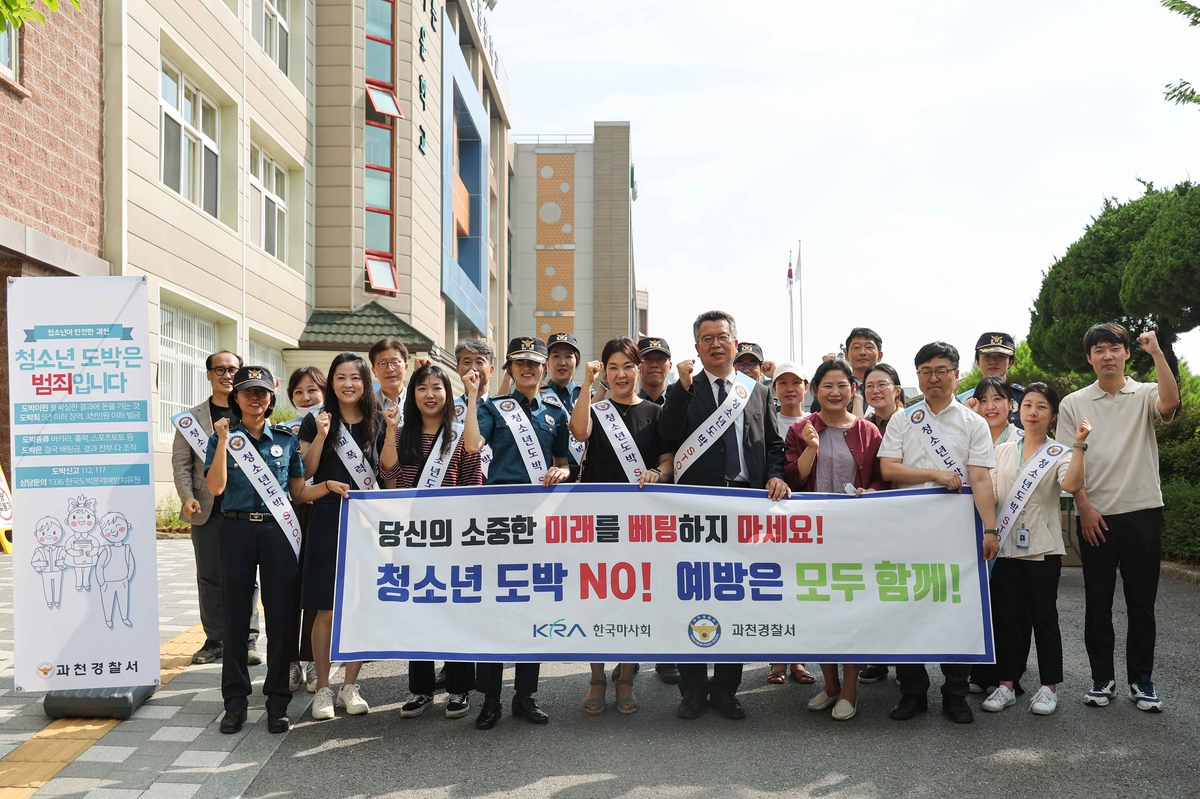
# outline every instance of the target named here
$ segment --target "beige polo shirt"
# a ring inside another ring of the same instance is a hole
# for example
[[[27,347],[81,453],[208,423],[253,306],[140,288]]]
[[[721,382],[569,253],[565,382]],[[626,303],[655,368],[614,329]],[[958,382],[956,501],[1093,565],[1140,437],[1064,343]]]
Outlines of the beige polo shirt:
[[[1085,489],[1091,505],[1102,515],[1120,514],[1163,506],[1159,476],[1159,456],[1153,423],[1162,419],[1158,409],[1159,391],[1157,383],[1140,383],[1127,376],[1125,386],[1115,395],[1109,395],[1097,382],[1069,395],[1061,402],[1057,428],[1057,439],[1068,446],[1073,445],[1075,432],[1082,417],[1087,417],[1093,429],[1087,441]]]

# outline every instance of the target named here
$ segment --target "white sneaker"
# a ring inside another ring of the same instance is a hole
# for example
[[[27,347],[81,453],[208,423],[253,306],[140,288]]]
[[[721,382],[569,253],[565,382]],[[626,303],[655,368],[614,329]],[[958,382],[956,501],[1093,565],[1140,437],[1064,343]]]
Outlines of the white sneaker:
[[[1130,698],[1135,702],[1138,709],[1149,712],[1162,712],[1163,704],[1157,695],[1152,681],[1149,676],[1143,676],[1139,682],[1130,684]]]
[[[1057,705],[1057,699],[1056,692],[1052,691],[1048,686],[1043,685],[1038,689],[1033,698],[1030,705],[1030,712],[1037,715],[1050,715],[1055,712]]]
[[[304,681],[304,675],[302,665],[298,662],[294,662],[290,665],[289,672],[289,688],[294,693],[299,690]]]
[[[351,715],[359,715],[369,713],[369,706],[365,699],[363,699],[359,691],[357,684],[348,683],[343,685],[338,694],[336,702],[337,706],[345,708],[347,713]]]
[[[1000,686],[995,689],[983,703],[982,708],[987,711],[992,712],[999,712],[1016,704],[1016,696],[1013,690],[1004,686]]]
[[[316,691],[311,708],[311,712],[314,719],[319,720],[325,720],[334,718],[335,713],[334,706],[334,697],[332,689],[327,686]]]
[[[1089,706],[1102,707],[1107,706],[1112,698],[1116,698],[1116,685],[1115,680],[1104,681],[1094,680],[1092,689],[1085,693],[1083,700],[1084,704]]]
[[[305,662],[304,668],[306,683],[306,688],[309,693],[316,693],[318,678],[315,663],[311,662]]]

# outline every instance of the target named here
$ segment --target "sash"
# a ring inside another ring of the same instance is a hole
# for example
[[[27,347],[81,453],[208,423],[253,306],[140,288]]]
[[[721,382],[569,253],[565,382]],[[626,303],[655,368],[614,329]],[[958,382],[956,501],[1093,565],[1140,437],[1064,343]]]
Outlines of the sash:
[[[549,469],[532,423],[516,399],[504,398],[490,401],[503,417],[515,441],[516,447],[522,458],[532,484],[538,484]]]
[[[926,449],[934,461],[944,466],[946,471],[952,471],[958,474],[964,484],[968,484],[968,476],[966,471],[956,460],[945,445],[940,429],[934,416],[923,407],[915,410],[906,418],[907,423],[912,425]]]
[[[492,450],[490,446],[485,444],[480,453],[481,467],[482,476],[486,479],[488,472],[488,467],[493,456]],[[455,399],[455,413],[457,424],[461,425],[465,425],[466,406],[466,401],[460,397]]]
[[[366,459],[357,443],[349,432],[344,423],[340,423],[337,439],[334,443],[334,448],[342,463],[350,473],[354,481],[361,490],[373,490],[378,487],[375,471]]]
[[[300,427],[304,419],[309,415],[322,413],[323,409],[323,404],[318,404],[310,408],[300,411],[298,416],[281,424],[289,429],[295,434],[298,433]]]
[[[441,454],[445,432],[444,428],[440,431],[426,460],[416,486],[418,488],[440,488],[443,484],[449,462],[452,458],[464,429],[462,425],[456,423],[451,426],[451,440],[448,452],[443,458]]]
[[[273,517],[285,533],[299,561],[301,538],[301,530],[295,513],[286,493],[247,436],[242,432],[238,431],[229,433],[227,447],[232,457],[237,461],[241,461],[240,467],[243,473],[249,480],[257,493],[269,509]]]
[[[582,465],[586,448],[586,442],[579,442],[568,429],[568,454],[571,461],[578,466]],[[568,420],[573,411],[573,407],[567,407],[549,385],[541,389],[540,393],[544,399],[549,399],[549,404],[561,406],[567,412]]]
[[[727,427],[734,424],[737,418],[743,413],[755,386],[755,380],[741,373],[737,373],[734,379],[733,391],[729,391],[725,401],[677,448],[674,470],[675,483],[679,484],[679,479],[695,461],[699,459],[708,448],[720,440]]]
[[[627,426],[618,411],[609,400],[602,400],[590,406],[599,425],[604,431],[614,451],[620,460],[629,482],[636,483],[646,468],[639,451]]]
[[[1001,514],[997,521],[1000,543],[1002,547],[1010,528],[1023,511],[1045,474],[1053,469],[1068,449],[1065,445],[1050,440],[1040,448],[1018,477],[1007,497],[999,508]]]
[[[203,460],[206,456],[209,434],[205,432],[196,416],[189,410],[185,410],[171,417],[172,424],[199,457]]]

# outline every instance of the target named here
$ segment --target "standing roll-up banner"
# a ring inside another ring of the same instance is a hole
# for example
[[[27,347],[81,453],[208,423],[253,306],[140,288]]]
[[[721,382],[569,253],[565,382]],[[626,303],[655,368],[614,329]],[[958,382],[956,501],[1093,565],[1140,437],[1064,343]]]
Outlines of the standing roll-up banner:
[[[47,278],[9,278],[8,327],[12,465],[15,685],[17,691],[43,691],[159,684],[160,676],[155,513],[147,284],[145,277]]]

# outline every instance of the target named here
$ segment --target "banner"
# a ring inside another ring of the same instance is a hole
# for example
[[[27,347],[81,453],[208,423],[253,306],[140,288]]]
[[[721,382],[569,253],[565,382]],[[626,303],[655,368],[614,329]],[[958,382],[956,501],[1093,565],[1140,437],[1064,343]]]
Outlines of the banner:
[[[761,491],[657,485],[579,484],[552,488],[526,486],[354,492],[342,504],[333,627],[333,660],[387,659],[492,661],[747,662],[994,662],[986,574],[982,566],[982,530],[970,493],[924,488],[862,495],[800,494],[775,504]]]
[[[12,454],[15,689],[22,692],[157,684],[160,678],[155,505],[152,458],[151,367],[149,352],[147,283],[145,277],[10,278],[8,302],[9,373]]]

